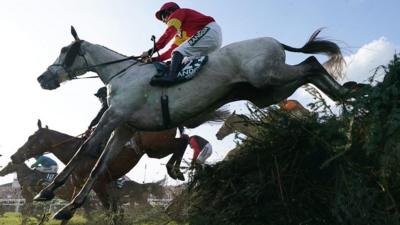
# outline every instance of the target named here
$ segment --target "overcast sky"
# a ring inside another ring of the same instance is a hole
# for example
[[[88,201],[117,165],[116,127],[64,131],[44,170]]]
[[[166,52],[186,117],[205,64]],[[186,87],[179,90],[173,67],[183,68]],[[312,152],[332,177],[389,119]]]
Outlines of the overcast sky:
[[[108,1],[104,0],[66,1],[43,0],[39,1],[5,0],[0,2],[0,38],[1,89],[2,102],[0,123],[0,166],[5,166],[12,154],[37,130],[36,122],[39,118],[52,129],[72,135],[82,134],[101,106],[93,94],[103,84],[97,79],[82,80],[67,82],[56,90],[48,91],[41,89],[36,79],[57,57],[61,48],[71,42],[70,25],[74,25],[81,39],[100,44],[127,55],[137,55],[151,47],[150,36],[153,34],[159,37],[165,29],[165,25],[155,19],[154,14],[165,1],[153,0],[138,0],[134,1],[122,0]],[[224,45],[241,40],[265,36],[271,36],[288,45],[300,47],[317,28],[326,27],[321,36],[337,41],[343,49],[348,65],[348,80],[364,81],[377,66],[388,63],[395,51],[399,52],[400,38],[397,21],[400,2],[396,0],[344,0],[328,1],[306,0],[284,0],[280,1],[264,0],[233,1],[229,0],[199,0],[176,1],[183,7],[192,8],[211,16],[222,26]],[[148,182],[161,179],[165,176],[165,169],[163,165],[169,159],[155,160],[144,157],[136,168],[127,175],[139,182]],[[222,159],[228,151],[234,147],[233,134],[221,142],[216,140],[215,135],[218,125],[204,125],[188,132],[192,134],[198,134],[209,140],[215,149],[210,159],[211,163]],[[296,64],[305,59],[306,55],[287,53],[288,64]],[[292,97],[305,103],[310,102],[310,96],[300,90]],[[0,184],[12,181],[13,175],[0,178]],[[243,102],[231,107],[245,113]],[[192,152],[189,148],[184,157],[190,161]]]

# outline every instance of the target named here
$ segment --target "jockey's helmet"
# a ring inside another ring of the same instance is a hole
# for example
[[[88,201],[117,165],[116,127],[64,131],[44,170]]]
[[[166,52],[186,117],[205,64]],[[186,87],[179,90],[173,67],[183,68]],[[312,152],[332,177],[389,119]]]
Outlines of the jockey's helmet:
[[[162,21],[164,16],[166,16],[166,14],[169,14],[180,8],[179,5],[174,2],[167,2],[157,11],[155,15],[157,19]]]
[[[99,98],[106,98],[107,96],[107,89],[106,87],[102,87],[98,89],[98,90],[94,95]]]

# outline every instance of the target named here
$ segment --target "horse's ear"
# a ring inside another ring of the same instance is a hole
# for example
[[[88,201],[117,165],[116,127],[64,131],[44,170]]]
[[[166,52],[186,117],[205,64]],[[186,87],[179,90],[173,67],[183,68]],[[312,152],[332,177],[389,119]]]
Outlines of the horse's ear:
[[[49,129],[48,125],[46,125],[45,128],[48,129]]]
[[[40,119],[39,118],[37,124],[39,129],[43,128],[42,127],[42,124]]]
[[[236,111],[235,109],[232,113],[232,115],[236,115]]]
[[[71,27],[71,33],[75,40],[75,41],[79,41],[80,40],[74,27],[72,25]]]

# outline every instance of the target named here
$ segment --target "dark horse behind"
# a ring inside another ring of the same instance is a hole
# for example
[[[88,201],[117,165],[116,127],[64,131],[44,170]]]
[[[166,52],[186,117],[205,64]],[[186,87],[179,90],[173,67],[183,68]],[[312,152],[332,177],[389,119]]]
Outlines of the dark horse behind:
[[[136,134],[135,138],[136,146],[136,150],[129,146],[125,146],[123,151],[110,163],[107,170],[103,173],[101,177],[96,183],[93,189],[105,208],[110,209],[114,212],[118,212],[118,203],[113,201],[114,197],[110,194],[115,192],[109,189],[110,184],[130,171],[138,162],[145,153],[152,158],[162,158],[172,154],[169,166],[175,165],[178,160],[178,166],[188,143],[186,139],[175,138],[176,133],[176,129],[171,129],[161,132],[144,132]],[[22,163],[26,160],[47,152],[53,153],[59,160],[66,164],[77,151],[85,138],[71,136],[42,126],[40,119],[38,122],[38,130],[27,139],[29,140],[10,157],[16,163]],[[84,162],[80,164],[78,168],[73,172],[72,177],[72,184],[62,187],[72,193],[75,188],[79,188],[85,181],[93,166],[97,161],[88,155]],[[139,191],[143,189],[136,189],[132,191]],[[68,200],[72,198],[71,194]]]

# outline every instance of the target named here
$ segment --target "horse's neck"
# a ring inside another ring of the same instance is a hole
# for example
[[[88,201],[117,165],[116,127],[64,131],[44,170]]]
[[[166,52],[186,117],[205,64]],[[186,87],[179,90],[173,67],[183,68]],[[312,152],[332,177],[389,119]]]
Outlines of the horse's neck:
[[[123,55],[105,47],[104,46],[92,44],[88,42],[84,42],[85,44],[83,45],[88,57],[87,56],[89,66],[97,65],[103,63],[126,58],[127,57]],[[136,61],[133,60],[125,61],[105,66],[96,67],[93,71],[97,73],[102,81],[106,84],[117,74],[124,69],[131,65]]]
[[[81,139],[60,132],[54,131],[51,134],[50,138],[52,139],[53,146],[48,148],[47,150],[54,154],[57,158],[65,164],[67,164],[72,157],[76,152],[81,142]]]

